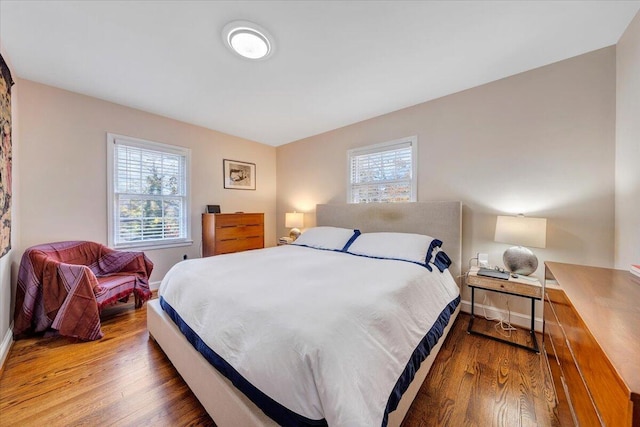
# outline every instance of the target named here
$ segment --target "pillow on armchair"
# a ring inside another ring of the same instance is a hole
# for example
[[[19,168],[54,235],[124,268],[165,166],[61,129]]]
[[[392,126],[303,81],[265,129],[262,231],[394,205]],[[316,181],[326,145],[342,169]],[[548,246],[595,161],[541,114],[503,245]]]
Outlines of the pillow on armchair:
[[[52,328],[62,335],[87,340],[93,340],[102,338],[99,313],[104,306],[127,299],[132,293],[136,300],[136,308],[141,307],[143,303],[151,297],[148,280],[153,268],[153,263],[141,252],[117,251],[95,242],[79,241],[71,241],[39,245],[27,249],[23,255],[18,276],[13,334],[16,338],[26,332],[41,332]]]

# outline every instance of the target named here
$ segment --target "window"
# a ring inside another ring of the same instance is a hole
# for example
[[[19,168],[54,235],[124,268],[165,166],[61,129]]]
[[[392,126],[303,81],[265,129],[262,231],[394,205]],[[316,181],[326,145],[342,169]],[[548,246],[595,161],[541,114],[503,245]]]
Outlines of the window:
[[[109,246],[116,248],[145,247],[150,248],[167,247],[191,244],[190,227],[189,173],[190,163],[190,149],[112,134],[107,134],[108,168],[108,190]]]
[[[397,140],[354,149],[348,151],[349,179],[347,203],[390,202],[407,202],[416,201],[417,178],[417,137],[413,136]]]

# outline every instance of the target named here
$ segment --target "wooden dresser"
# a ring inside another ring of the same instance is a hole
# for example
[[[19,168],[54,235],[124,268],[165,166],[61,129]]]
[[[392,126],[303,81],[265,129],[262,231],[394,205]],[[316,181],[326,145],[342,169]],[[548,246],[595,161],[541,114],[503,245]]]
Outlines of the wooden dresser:
[[[543,348],[553,380],[557,398],[557,412],[562,425],[599,426],[629,426],[640,427],[640,281],[627,271],[550,262],[546,262]]]
[[[264,248],[264,213],[227,213],[205,214],[202,215],[202,231],[203,253],[204,257],[215,255],[237,252],[253,249]]]

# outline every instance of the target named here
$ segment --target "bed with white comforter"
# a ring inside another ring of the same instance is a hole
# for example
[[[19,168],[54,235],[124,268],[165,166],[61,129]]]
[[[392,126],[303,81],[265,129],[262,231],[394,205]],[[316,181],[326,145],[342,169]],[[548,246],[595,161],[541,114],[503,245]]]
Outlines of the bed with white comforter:
[[[283,425],[377,426],[384,425],[421,362],[438,340],[460,300],[459,289],[448,270],[441,271],[411,262],[364,257],[341,252],[291,245],[180,262],[168,272],[159,289],[161,305],[199,352],[271,418]]]

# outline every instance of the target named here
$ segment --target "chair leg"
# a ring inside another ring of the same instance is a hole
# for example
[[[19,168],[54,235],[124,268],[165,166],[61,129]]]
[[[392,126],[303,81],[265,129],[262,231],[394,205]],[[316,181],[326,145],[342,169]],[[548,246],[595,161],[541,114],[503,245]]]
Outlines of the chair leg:
[[[144,302],[142,298],[137,295],[139,294],[134,293],[135,301],[135,308],[138,309],[142,307],[143,303]]]

